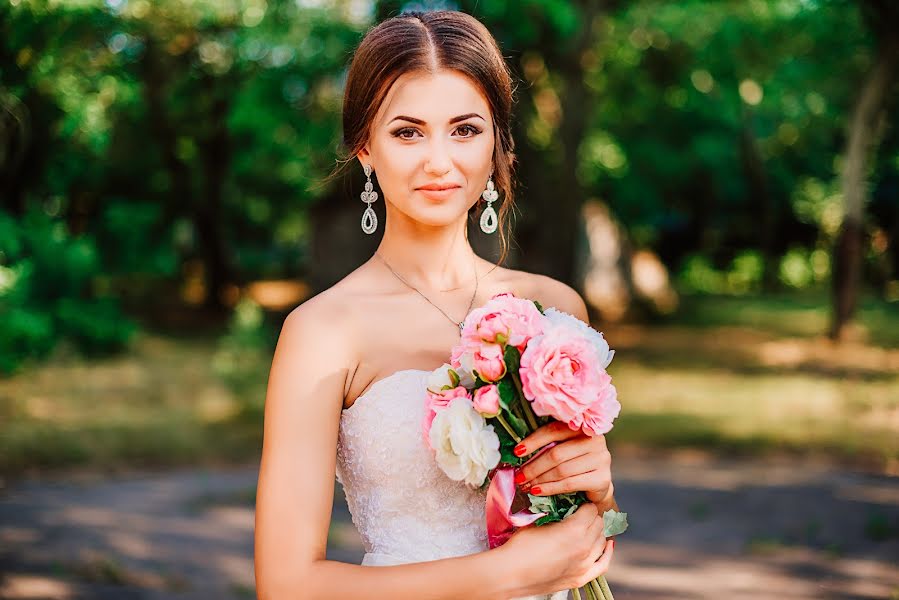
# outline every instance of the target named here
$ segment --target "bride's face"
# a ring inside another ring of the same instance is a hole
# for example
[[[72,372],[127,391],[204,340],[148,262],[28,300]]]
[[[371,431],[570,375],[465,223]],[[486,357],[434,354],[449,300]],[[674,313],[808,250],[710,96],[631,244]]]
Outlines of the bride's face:
[[[457,71],[441,70],[435,74],[407,73],[398,78],[389,91],[372,125],[369,142],[358,156],[362,164],[371,163],[382,197],[394,208],[413,220],[432,226],[444,226],[464,218],[485,188],[491,169],[494,146],[493,122],[487,100],[474,82]],[[423,187],[450,187],[444,191],[429,191]]]

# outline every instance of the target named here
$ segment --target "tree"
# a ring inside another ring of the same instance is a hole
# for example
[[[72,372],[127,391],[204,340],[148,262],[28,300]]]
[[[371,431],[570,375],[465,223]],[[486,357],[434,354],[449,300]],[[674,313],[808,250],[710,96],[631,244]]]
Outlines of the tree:
[[[842,172],[843,216],[841,229],[833,249],[833,274],[832,283],[833,305],[829,336],[836,341],[842,338],[847,324],[855,311],[858,300],[864,248],[865,208],[869,194],[866,182],[871,152],[877,148],[878,141],[888,123],[887,112],[891,89],[896,80],[899,67],[899,39],[895,36],[899,28],[899,6],[889,0],[860,0],[860,8],[865,22],[876,39],[873,63],[859,88],[858,95],[847,126],[843,168]]]

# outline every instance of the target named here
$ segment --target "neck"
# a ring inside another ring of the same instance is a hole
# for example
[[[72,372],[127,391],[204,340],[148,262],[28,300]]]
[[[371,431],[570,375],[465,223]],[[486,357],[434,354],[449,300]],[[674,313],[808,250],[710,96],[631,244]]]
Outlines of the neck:
[[[401,278],[421,291],[445,291],[461,288],[467,289],[474,282],[477,259],[467,238],[466,217],[449,226],[427,226],[399,214],[392,214],[386,221],[384,234],[376,252]]]

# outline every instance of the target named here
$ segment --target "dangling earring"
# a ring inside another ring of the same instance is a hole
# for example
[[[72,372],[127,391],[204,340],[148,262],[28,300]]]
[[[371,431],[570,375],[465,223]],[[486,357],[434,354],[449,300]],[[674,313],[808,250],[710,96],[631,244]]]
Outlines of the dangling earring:
[[[492,202],[498,198],[498,193],[495,189],[491,171],[490,177],[488,180],[486,189],[482,193],[482,197],[487,203],[487,207],[482,213],[480,221],[480,227],[483,232],[489,234],[495,232],[497,228],[498,220],[497,214],[492,206]]]
[[[377,200],[378,196],[377,192],[373,190],[373,185],[370,178],[372,170],[371,166],[367,164],[364,167],[364,171],[367,178],[364,189],[360,196],[363,202],[366,202],[368,205],[362,216],[361,225],[362,230],[367,234],[371,234],[376,231],[378,222],[376,214],[371,207],[371,203]]]

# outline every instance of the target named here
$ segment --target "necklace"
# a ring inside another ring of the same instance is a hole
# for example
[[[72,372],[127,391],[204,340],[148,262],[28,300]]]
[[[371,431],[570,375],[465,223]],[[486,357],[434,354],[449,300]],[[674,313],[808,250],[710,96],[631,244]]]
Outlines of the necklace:
[[[378,252],[374,253],[400,281],[423,297],[429,303],[440,311],[451,322],[459,328],[460,334],[464,325],[464,316],[462,321],[456,321],[438,306],[429,299],[419,290],[407,282],[382,258]],[[473,264],[476,280],[474,291],[465,314],[466,318],[472,307],[477,294],[479,279],[473,253]]]

